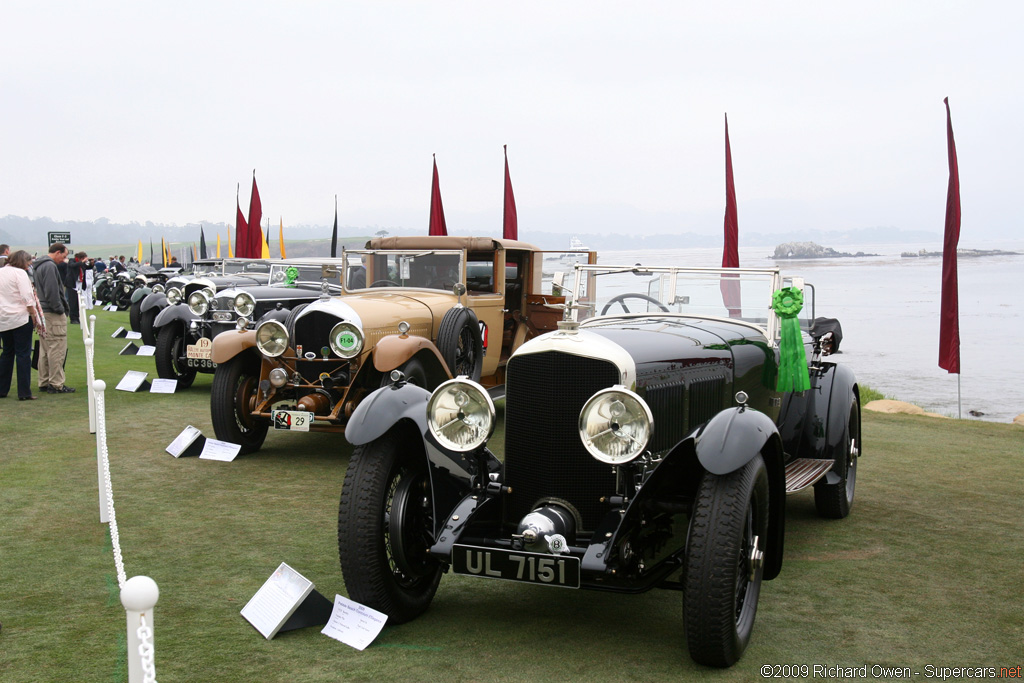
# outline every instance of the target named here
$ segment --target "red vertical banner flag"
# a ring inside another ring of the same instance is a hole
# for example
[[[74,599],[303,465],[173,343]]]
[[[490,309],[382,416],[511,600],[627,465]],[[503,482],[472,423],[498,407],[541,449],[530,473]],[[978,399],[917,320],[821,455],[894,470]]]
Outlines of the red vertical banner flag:
[[[444,236],[448,234],[445,221],[441,197],[439,187],[439,179],[435,155],[433,163],[433,170],[430,207],[429,230],[427,235],[434,236]]]
[[[961,223],[961,215],[958,166],[948,98],[944,98],[947,116],[947,143],[949,174],[946,208],[942,268],[939,345],[939,354],[938,365],[952,374],[960,374],[960,342],[958,312],[957,250]]]
[[[248,235],[248,224],[240,209],[240,205],[238,196],[239,186],[236,186],[236,228],[235,251],[235,257],[243,258],[247,256]],[[231,257],[230,234],[228,235],[228,247],[229,257]]]
[[[503,239],[518,240],[518,230],[517,213],[511,180],[509,171],[507,155],[507,146],[503,146],[505,155],[504,190],[503,235]]]
[[[726,204],[724,222],[724,242],[722,262],[722,268],[739,268],[738,243],[738,223],[736,199],[727,116],[725,118],[725,168]],[[720,284],[724,304],[728,310],[730,317],[739,317],[741,313],[741,294],[739,281],[730,278],[722,280]]]
[[[251,258],[261,258],[263,254],[263,249],[264,237],[261,229],[262,213],[262,208],[254,171],[251,195],[250,200],[248,220],[249,232],[247,244],[247,252],[245,256]]]

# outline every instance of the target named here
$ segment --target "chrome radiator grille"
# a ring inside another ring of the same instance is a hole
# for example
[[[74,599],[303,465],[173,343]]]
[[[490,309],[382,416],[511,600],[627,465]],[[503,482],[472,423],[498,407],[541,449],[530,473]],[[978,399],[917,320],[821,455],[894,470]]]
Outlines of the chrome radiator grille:
[[[598,499],[615,493],[615,476],[611,467],[597,462],[585,451],[578,434],[578,416],[585,402],[598,390],[612,386],[619,382],[619,372],[613,364],[599,359],[586,358],[558,352],[546,352],[513,357],[509,362],[506,381],[505,441],[505,479],[512,492],[506,499],[505,520],[516,522],[530,511],[539,499],[560,498],[569,502],[582,514],[584,530],[593,530],[608,508]]]

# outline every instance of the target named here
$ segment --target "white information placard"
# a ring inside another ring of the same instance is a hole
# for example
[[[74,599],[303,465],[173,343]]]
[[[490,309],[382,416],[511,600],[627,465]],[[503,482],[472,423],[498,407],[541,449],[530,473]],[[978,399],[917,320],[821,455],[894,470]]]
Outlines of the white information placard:
[[[122,379],[115,388],[122,391],[135,392],[139,390],[146,381],[148,373],[143,371],[127,371]]]
[[[174,440],[165,450],[176,458],[185,453],[188,448],[201,434],[200,430],[192,425],[188,425]]]
[[[143,345],[139,347],[136,355],[141,356],[155,356],[155,346],[151,345]]]
[[[141,332],[133,331],[128,331],[125,336],[128,339],[141,339],[142,337]]]
[[[116,338],[120,337],[125,336],[125,330],[123,327],[119,327],[111,334],[111,338]]]
[[[294,570],[285,563],[281,564],[250,600],[241,611],[241,615],[248,621],[267,639],[273,638],[285,622],[313,590],[313,583]]]
[[[363,650],[373,642],[383,628],[387,619],[387,615],[351,600],[341,595],[336,595],[332,614],[328,623],[323,629],[321,633],[351,646],[359,650]]]
[[[171,394],[175,393],[177,385],[177,380],[173,379],[156,378],[152,382],[150,393],[162,393]]]
[[[202,452],[199,457],[202,459],[207,459],[228,462],[232,461],[236,458],[240,451],[241,445],[213,439],[207,439]]]

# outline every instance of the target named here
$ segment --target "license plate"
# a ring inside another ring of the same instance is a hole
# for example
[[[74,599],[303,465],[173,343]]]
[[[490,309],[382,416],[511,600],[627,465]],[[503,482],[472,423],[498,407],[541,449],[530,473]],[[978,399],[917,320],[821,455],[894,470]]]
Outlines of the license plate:
[[[217,364],[208,359],[186,358],[186,363],[187,367],[208,370],[215,370]]]
[[[275,430],[280,430],[301,431],[308,432],[313,421],[313,413],[305,411],[276,410],[272,412],[272,418]]]
[[[186,346],[186,357],[190,359],[206,359],[208,360],[212,358],[212,340],[206,337],[200,337],[195,344]]]
[[[568,555],[555,555],[514,551],[455,544],[453,548],[452,559],[452,568],[455,573],[490,578],[574,588],[580,588],[580,558]]]

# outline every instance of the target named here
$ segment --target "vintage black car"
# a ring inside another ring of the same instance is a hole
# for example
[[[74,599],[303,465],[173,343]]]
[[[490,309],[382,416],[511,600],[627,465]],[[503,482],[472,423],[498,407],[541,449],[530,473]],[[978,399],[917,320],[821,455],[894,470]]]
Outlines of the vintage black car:
[[[191,269],[169,278],[165,283],[148,288],[142,287],[132,293],[130,315],[133,330],[141,333],[144,343],[155,346],[157,342],[156,331],[154,324],[159,313],[171,303],[168,299],[167,289],[174,289],[169,296],[177,303],[182,303],[185,284],[199,277],[221,277],[235,275],[244,275],[246,282],[256,280],[263,282],[269,278],[269,261],[255,259],[223,258],[199,260],[193,263]],[[134,316],[137,309],[138,328],[134,325]],[[255,277],[249,278],[249,273]]]
[[[248,268],[238,273],[220,276],[200,276],[181,284],[181,302],[166,307],[158,314],[154,324],[157,335],[155,358],[158,375],[162,378],[177,380],[179,389],[191,386],[197,372],[214,373],[216,366],[211,357],[212,339],[224,331],[250,329],[264,319],[283,320],[292,307],[340,292],[340,267],[323,269],[320,260],[315,263],[295,260],[260,264],[268,269],[265,275]],[[175,287],[166,291],[173,298]]]
[[[786,496],[813,486],[816,508],[823,518],[844,518],[853,502],[858,457],[861,451],[859,389],[850,369],[821,359],[834,340],[813,326],[813,289],[798,279],[785,281],[778,270],[580,266],[560,329],[528,341],[516,350],[507,364],[503,459],[488,448],[496,411],[484,387],[462,376],[429,392],[393,372],[393,384],[366,397],[350,418],[346,438],[355,445],[341,492],[338,529],[339,560],[350,598],[388,614],[390,624],[411,620],[427,610],[444,572],[554,586],[637,593],[656,587],[681,590],[686,643],[694,660],[710,666],[730,666],[740,658],[751,636],[762,581],[777,577],[782,567]],[[803,317],[795,315],[804,296]]]

